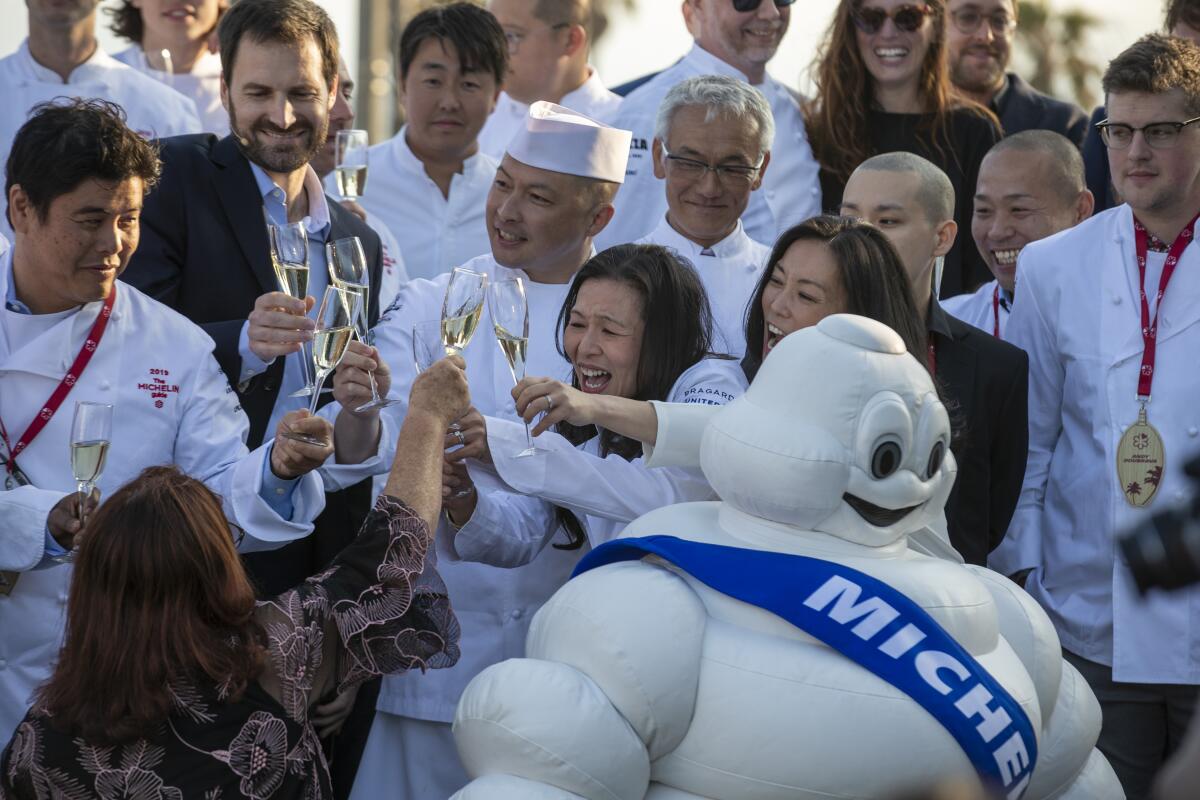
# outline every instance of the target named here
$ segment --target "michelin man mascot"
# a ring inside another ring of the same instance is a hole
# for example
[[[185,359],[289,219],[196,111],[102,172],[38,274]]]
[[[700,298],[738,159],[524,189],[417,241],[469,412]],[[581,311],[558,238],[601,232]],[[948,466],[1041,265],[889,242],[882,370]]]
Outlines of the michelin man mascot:
[[[886,798],[949,778],[977,783],[1004,798],[1104,800],[1124,797],[1111,767],[1094,747],[1101,723],[1098,703],[1081,677],[1061,659],[1059,641],[1045,613],[1011,581],[995,573],[920,554],[907,546],[907,536],[929,524],[943,507],[955,477],[948,418],[928,375],[890,328],[859,316],[837,315],[787,337],[772,351],[746,395],[715,412],[703,433],[700,465],[722,501],[668,506],[637,519],[621,537],[594,550],[536,616],[527,639],[527,657],[496,664],[473,679],[459,703],[453,730],[464,765],[474,779],[456,799],[793,800],[800,798]]]

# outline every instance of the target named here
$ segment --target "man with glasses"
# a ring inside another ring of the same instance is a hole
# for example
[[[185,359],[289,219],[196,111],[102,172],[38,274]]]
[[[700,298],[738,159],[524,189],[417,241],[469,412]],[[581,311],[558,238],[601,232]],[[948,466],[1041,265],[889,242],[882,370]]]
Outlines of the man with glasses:
[[[651,151],[658,111],[669,90],[685,79],[701,75],[720,75],[742,81],[761,92],[769,104],[775,123],[775,136],[770,149],[774,154],[769,171],[763,177],[762,190],[753,194],[742,217],[745,231],[753,240],[771,246],[781,232],[795,224],[819,213],[822,207],[817,165],[808,141],[797,96],[766,72],[766,64],[773,58],[788,27],[793,0],[686,0],[694,47],[679,61],[627,96],[611,124],[633,132],[627,175],[614,220],[600,238],[599,247],[635,241],[649,234],[662,219],[667,206],[663,194],[654,184],[654,162]]]
[[[992,555],[989,565],[1010,576],[1025,573],[1024,587],[1043,605],[1057,629],[1067,657],[1089,681],[1104,711],[1099,747],[1113,766],[1130,798],[1149,797],[1152,778],[1183,737],[1200,686],[1200,588],[1140,597],[1113,540],[1159,511],[1190,496],[1192,485],[1183,468],[1200,446],[1200,373],[1195,366],[1200,343],[1200,246],[1193,242],[1200,196],[1200,48],[1183,39],[1153,33],[1137,42],[1111,62],[1103,78],[1109,118],[1101,127],[1116,188],[1126,202],[1053,237],[1027,245],[1020,256],[1016,299],[1007,332],[1009,341],[1025,349],[1030,358],[1029,459],[1022,494],[1005,542]]]
[[[489,0],[487,6],[503,28],[508,45],[509,63],[503,91],[492,114],[479,137],[480,151],[496,159],[502,158],[508,144],[523,125],[530,103],[541,100],[558,104],[596,119],[612,118],[622,99],[606,88],[597,71],[589,62],[593,17],[591,0]]]
[[[1081,148],[1087,132],[1087,116],[1079,106],[1055,99],[1034,89],[1015,73],[1006,71],[1010,62],[1013,40],[1017,25],[1017,4],[1011,0],[949,0],[947,7],[949,22],[946,28],[948,54],[952,82],[963,94],[989,108],[999,116],[1005,135],[1033,129],[1045,129],[1061,133]]]
[[[749,238],[740,219],[754,191],[760,189],[771,158],[770,148],[774,135],[774,124],[769,105],[761,94],[740,80],[708,75],[688,79],[671,88],[659,109],[653,146],[654,175],[664,182],[667,208],[656,229],[638,243],[659,244],[673,249],[693,264],[700,276],[711,302],[714,325],[713,351],[741,357],[745,351],[744,313],[771,249]]]

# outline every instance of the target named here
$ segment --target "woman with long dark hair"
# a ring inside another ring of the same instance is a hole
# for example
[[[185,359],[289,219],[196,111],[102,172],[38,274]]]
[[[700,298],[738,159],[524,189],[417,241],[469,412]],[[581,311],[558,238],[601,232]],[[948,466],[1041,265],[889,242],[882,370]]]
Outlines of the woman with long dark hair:
[[[0,796],[19,798],[67,797],[332,798],[327,766],[309,712],[318,700],[384,673],[453,666],[458,657],[458,625],[433,565],[431,530],[439,514],[443,437],[447,426],[470,405],[461,360],[446,359],[416,379],[386,489],[355,539],[325,571],[269,601],[258,602],[236,551],[219,499],[203,484],[172,467],[152,467],[113,494],[90,519],[76,559],[67,608],[66,635],[56,668],[0,759]]]
[[[927,159],[946,172],[954,186],[956,197],[955,219],[961,230],[969,230],[975,184],[982,158],[1001,135],[998,121],[988,109],[955,94],[948,72],[945,33],[945,0],[841,0],[813,65],[817,93],[804,109],[808,133],[820,170],[825,209],[839,210],[844,187],[854,169],[871,156],[892,151],[910,151]],[[946,297],[970,291],[990,279],[990,273],[968,237],[960,237],[946,257],[941,295]]]
[[[454,458],[474,457],[489,462],[506,486],[446,500],[447,515],[459,527],[453,544],[460,557],[510,567],[529,561],[561,530],[556,547],[576,549],[611,539],[628,521],[665,504],[712,498],[712,490],[694,469],[647,470],[642,464],[640,442],[591,424],[571,425],[572,415],[620,399],[721,405],[744,391],[745,381],[735,360],[709,358],[712,333],[711,311],[701,281],[693,268],[671,251],[656,245],[622,245],[605,250],[588,261],[575,277],[559,315],[559,349],[573,367],[570,385],[550,378],[527,377],[514,391],[518,412],[531,419],[548,408],[568,412],[552,426],[544,420],[533,428],[539,453],[526,458],[515,455],[527,446],[521,424],[488,417],[467,425],[467,445]],[[469,483],[470,477],[460,470],[456,479]]]

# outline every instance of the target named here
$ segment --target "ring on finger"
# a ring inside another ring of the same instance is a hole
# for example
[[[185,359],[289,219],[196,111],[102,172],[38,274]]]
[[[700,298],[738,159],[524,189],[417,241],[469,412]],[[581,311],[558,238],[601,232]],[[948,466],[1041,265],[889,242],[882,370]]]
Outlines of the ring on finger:
[[[543,396],[545,397],[547,408],[546,410],[548,414],[553,408],[553,401],[551,395],[548,394]]]
[[[464,433],[460,429],[453,432],[455,437],[457,441],[460,446],[465,446],[466,442]]]

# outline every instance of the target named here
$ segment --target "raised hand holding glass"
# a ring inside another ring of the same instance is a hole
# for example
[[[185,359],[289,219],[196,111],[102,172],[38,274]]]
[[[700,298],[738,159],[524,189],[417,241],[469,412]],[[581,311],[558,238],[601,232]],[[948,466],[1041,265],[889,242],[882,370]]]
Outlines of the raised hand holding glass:
[[[354,293],[331,285],[326,289],[317,314],[313,345],[313,362],[316,369],[316,377],[309,408],[309,413],[315,415],[319,398],[319,390],[327,377],[339,364],[351,339],[361,297]],[[282,434],[284,437],[319,445],[327,444],[322,440],[306,434],[289,431]]]

